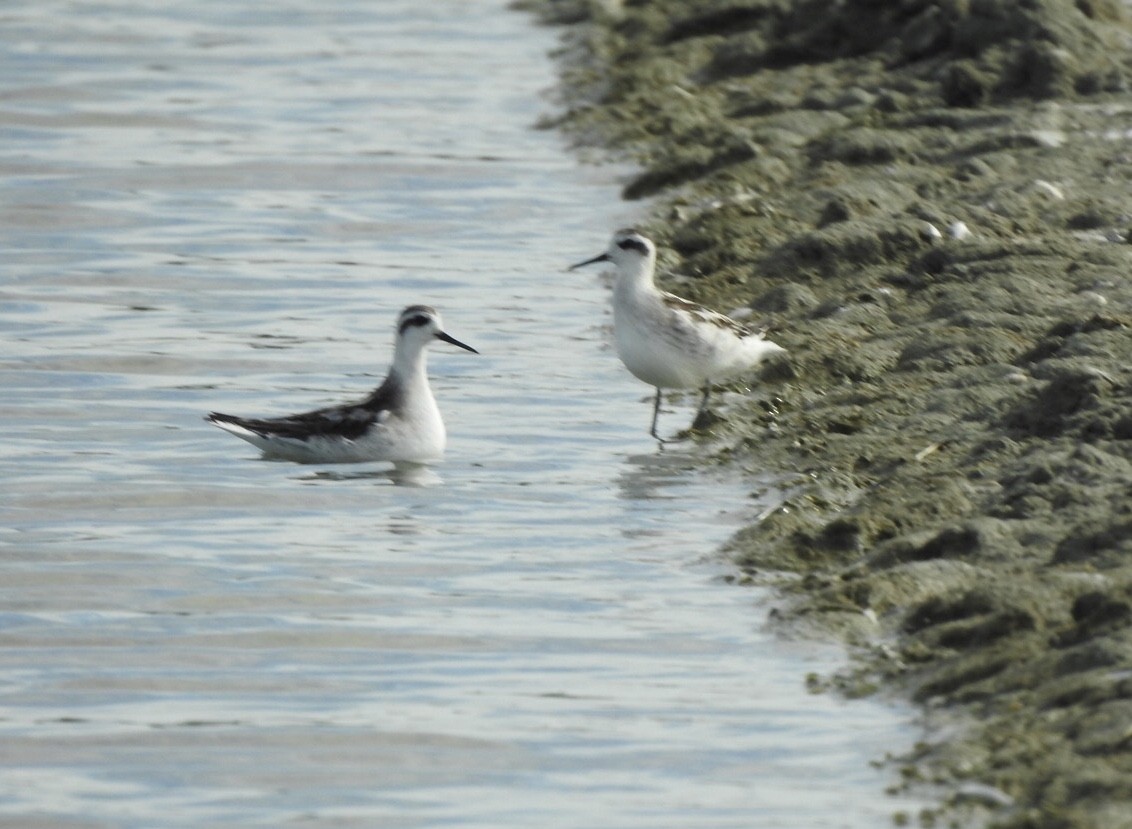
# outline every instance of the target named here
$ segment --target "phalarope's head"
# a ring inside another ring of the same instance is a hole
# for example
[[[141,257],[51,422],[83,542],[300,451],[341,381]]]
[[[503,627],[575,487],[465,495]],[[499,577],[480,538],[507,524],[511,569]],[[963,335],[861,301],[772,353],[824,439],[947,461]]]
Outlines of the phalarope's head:
[[[634,229],[621,229],[615,233],[609,247],[604,253],[571,266],[569,270],[599,262],[611,262],[620,269],[639,266],[642,262],[654,260],[656,253],[656,249],[653,243],[645,236]]]
[[[431,307],[423,305],[413,305],[404,309],[398,320],[398,344],[406,344],[414,346],[418,350],[428,345],[434,338],[457,346],[473,353],[479,353],[476,349],[455,339],[444,331],[439,313]]]

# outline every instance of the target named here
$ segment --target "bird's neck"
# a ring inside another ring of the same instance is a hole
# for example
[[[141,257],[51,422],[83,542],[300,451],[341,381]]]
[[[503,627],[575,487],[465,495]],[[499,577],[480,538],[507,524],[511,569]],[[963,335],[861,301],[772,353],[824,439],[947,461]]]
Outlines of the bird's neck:
[[[632,266],[624,268],[619,274],[616,283],[616,292],[623,293],[645,291],[655,291],[654,281],[655,263],[655,257],[647,257]]]
[[[403,344],[399,344],[395,349],[392,366],[392,370],[406,383],[411,383],[414,379],[424,378],[427,385],[427,349],[409,347]]]

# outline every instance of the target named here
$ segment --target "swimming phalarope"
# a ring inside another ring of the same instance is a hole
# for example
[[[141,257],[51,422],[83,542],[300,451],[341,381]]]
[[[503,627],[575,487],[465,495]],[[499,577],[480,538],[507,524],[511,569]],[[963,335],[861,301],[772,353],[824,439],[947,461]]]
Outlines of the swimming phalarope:
[[[656,288],[653,282],[657,249],[648,238],[633,229],[616,231],[607,252],[574,265],[570,269],[598,262],[612,262],[618,270],[613,292],[614,335],[618,355],[632,374],[657,389],[649,435],[661,441],[656,431],[662,388],[702,388],[703,394],[693,425],[706,413],[712,383],[729,379],[756,366],[771,355],[785,352],[783,348],[726,316]]]
[[[435,338],[475,353],[479,352],[444,332],[439,314],[431,306],[415,305],[405,308],[398,320],[393,362],[383,383],[365,399],[356,403],[319,409],[301,414],[269,419],[250,419],[214,412],[205,417],[208,421],[261,449],[265,456],[307,463],[336,463],[391,461],[397,464],[418,464],[439,459],[445,447],[446,431],[428,381],[426,365],[426,348]]]

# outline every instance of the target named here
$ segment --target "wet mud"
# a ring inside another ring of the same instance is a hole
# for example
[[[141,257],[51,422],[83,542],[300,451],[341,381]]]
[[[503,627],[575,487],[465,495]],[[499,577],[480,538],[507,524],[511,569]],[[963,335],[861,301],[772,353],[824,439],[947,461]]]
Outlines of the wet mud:
[[[839,3],[798,0],[532,0],[523,4],[563,31],[561,109],[546,126],[562,129],[584,150],[631,158],[641,171],[623,187],[626,199],[651,199],[650,233],[662,248],[661,268],[682,295],[769,327],[791,358],[768,367],[750,395],[731,397],[706,442],[724,460],[779,477],[786,500],[729,545],[749,579],[778,586],[782,600],[771,616],[785,633],[841,637],[853,647],[854,667],[838,677],[812,677],[814,691],[903,694],[923,706],[930,737],[896,762],[908,787],[938,787],[940,808],[893,819],[909,826],[983,825],[1053,829],[1132,827],[1132,139],[1132,24],[1125,5],[1114,0],[845,0]]]

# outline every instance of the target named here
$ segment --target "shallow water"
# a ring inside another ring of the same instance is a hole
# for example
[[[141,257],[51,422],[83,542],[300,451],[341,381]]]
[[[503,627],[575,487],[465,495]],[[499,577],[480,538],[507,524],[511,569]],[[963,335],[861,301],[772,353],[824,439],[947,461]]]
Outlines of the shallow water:
[[[617,202],[616,168],[580,168],[555,136],[528,128],[546,110],[554,35],[493,1],[295,3],[266,7],[245,2],[82,4],[47,2],[4,10],[0,59],[0,236],[6,252],[0,285],[0,477],[4,482],[0,572],[0,823],[16,826],[334,826],[873,827],[907,804],[882,794],[892,775],[868,764],[915,738],[904,711],[804,693],[805,672],[836,669],[838,650],[785,644],[759,630],[770,597],[723,584],[728,568],[713,551],[764,506],[737,471],[698,468],[703,448],[683,443],[660,453],[646,435],[649,392],[626,373],[608,347],[608,294],[596,273],[563,273],[564,265],[596,253],[633,212]],[[202,422],[206,410],[273,415],[360,397],[381,379],[399,309],[417,301],[437,305],[451,333],[483,354],[434,347],[430,373],[449,427],[450,449],[430,486],[397,486],[380,465],[308,467],[260,461],[252,448]],[[691,416],[691,399],[661,421],[672,432]]]

